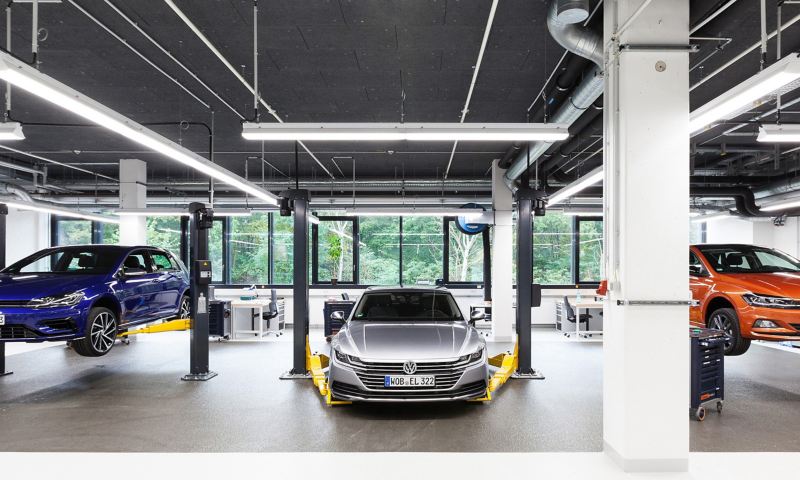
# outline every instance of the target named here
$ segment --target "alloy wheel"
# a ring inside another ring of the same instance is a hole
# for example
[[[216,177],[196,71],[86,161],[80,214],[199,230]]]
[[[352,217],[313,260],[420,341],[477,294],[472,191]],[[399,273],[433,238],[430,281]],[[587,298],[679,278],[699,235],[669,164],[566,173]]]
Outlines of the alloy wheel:
[[[733,328],[731,320],[725,315],[717,314],[712,317],[710,324],[710,327],[714,329],[722,331],[725,333],[726,337],[725,347],[726,351],[731,348],[734,336]]]
[[[190,318],[190,300],[188,296],[184,296],[181,301],[179,311],[179,319],[186,319]]]
[[[104,353],[109,351],[112,347],[114,343],[116,334],[116,320],[113,315],[107,312],[101,312],[96,315],[92,322],[90,334],[92,345],[97,352]]]

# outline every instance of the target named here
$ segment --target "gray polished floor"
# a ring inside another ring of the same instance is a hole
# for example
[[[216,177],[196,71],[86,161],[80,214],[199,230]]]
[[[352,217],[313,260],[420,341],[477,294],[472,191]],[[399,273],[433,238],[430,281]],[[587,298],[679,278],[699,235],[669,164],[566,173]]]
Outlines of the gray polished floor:
[[[129,346],[118,345],[110,354],[99,359],[85,359],[60,346],[11,355],[7,363],[16,374],[0,379],[0,451],[247,451],[599,451],[602,447],[602,344],[564,342],[556,335],[535,331],[534,363],[548,377],[543,381],[510,380],[491,404],[377,405],[325,407],[309,381],[282,381],[277,378],[289,365],[291,343],[285,340],[261,343],[211,343],[211,367],[221,375],[207,383],[186,383],[178,380],[188,367],[188,336],[182,332],[143,337]],[[691,422],[693,451],[800,451],[800,355],[754,346],[745,356],[728,359],[728,397],[724,414],[710,413],[704,423]],[[492,353],[504,350],[508,345],[491,345]]]

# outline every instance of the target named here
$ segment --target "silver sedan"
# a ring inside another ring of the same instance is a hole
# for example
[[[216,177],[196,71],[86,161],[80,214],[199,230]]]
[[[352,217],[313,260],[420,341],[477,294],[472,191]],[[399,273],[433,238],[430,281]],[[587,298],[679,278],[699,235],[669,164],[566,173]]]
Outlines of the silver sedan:
[[[475,329],[472,321],[464,318],[450,292],[443,288],[369,288],[362,296],[339,333],[332,339],[329,383],[333,397],[340,400],[363,401],[439,401],[476,399],[485,395],[489,374],[485,342]],[[343,319],[342,312],[334,312],[334,318]]]

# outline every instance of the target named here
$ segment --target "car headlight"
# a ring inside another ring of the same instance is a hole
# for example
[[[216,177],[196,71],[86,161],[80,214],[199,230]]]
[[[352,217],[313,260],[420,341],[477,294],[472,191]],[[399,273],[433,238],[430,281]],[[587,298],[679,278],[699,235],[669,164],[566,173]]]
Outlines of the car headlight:
[[[32,299],[28,304],[30,306],[35,308],[46,307],[69,306],[74,306],[76,305],[85,298],[84,292],[80,291],[61,295],[37,298]]]
[[[742,296],[746,303],[752,306],[759,307],[775,308],[794,309],[800,308],[800,301],[789,298],[749,293]]]
[[[476,361],[482,358],[484,349],[485,348],[481,347],[480,348],[471,354],[461,356],[458,361]]]
[[[754,328],[779,328],[779,325],[774,322],[773,321],[760,319],[761,320],[756,320],[753,325]]]
[[[335,357],[338,362],[346,364],[350,364],[354,362],[360,362],[359,358],[355,356],[347,355],[341,352],[338,347],[334,347],[333,350]]]
[[[35,298],[28,302],[28,305],[34,308],[39,308],[63,306],[74,306],[76,305],[85,298],[84,292],[82,291],[75,292],[54,296]]]

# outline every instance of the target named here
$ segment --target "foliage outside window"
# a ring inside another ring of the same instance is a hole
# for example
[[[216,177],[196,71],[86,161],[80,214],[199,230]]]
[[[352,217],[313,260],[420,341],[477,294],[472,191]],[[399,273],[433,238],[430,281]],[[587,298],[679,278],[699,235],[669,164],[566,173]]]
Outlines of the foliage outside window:
[[[472,235],[465,234],[458,229],[455,221],[449,221],[449,238],[448,281],[455,282],[483,282],[483,245],[482,234]]]
[[[443,274],[443,242],[442,219],[431,217],[403,217],[403,284],[407,285],[422,284],[434,284],[437,279],[441,279]]]
[[[225,267],[225,258],[223,246],[224,237],[223,232],[224,225],[223,220],[215,220],[212,227],[208,232],[208,241],[209,259],[212,265],[212,283],[222,283],[225,281],[224,277]]]
[[[578,221],[579,241],[579,263],[578,267],[579,277],[579,282],[599,282],[602,278],[603,231],[603,224],[602,220],[591,220],[581,219]]]
[[[149,246],[161,248],[169,251],[176,256],[180,256],[181,232],[181,226],[180,217],[174,216],[155,216],[146,218],[146,241]]]
[[[119,224],[114,224],[107,223],[102,225],[102,232],[101,243],[111,245],[115,245],[119,244]]]
[[[56,227],[55,246],[86,245],[92,243],[92,221],[86,220],[70,220],[58,219],[56,222]]]
[[[354,272],[354,220],[321,220],[317,226],[317,280],[321,283],[335,282],[352,283]]]
[[[544,216],[534,218],[533,265],[533,282],[545,285],[549,284],[566,285],[574,283],[572,273],[572,243],[573,239],[572,226],[572,217],[551,211]]]
[[[359,269],[360,283],[368,285],[395,285],[399,283],[400,253],[400,217],[361,217],[359,224],[359,237],[360,241],[359,250]]]
[[[231,267],[230,281],[234,284],[265,284],[269,282],[268,276],[269,268],[269,214],[259,212],[247,217],[231,217],[231,230],[229,237],[231,256]]]
[[[287,285],[293,283],[293,216],[280,216],[277,212],[272,214],[273,228],[273,256],[272,260],[273,268],[273,276],[272,283]]]

